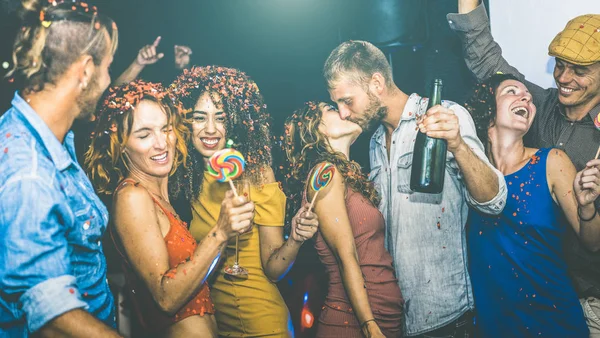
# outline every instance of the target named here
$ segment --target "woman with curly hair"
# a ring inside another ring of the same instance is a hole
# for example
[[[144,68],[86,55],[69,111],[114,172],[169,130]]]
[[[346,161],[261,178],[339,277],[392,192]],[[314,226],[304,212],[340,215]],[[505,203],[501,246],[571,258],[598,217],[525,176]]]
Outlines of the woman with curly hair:
[[[505,175],[509,197],[502,213],[496,216],[483,214],[472,210],[469,216],[468,237],[469,263],[477,316],[477,329],[480,337],[588,337],[589,333],[577,295],[569,278],[562,250],[565,231],[575,231],[584,245],[594,251],[600,249],[600,221],[593,203],[600,192],[599,160],[590,161],[587,168],[578,173],[570,160],[562,150],[549,148],[536,149],[524,146],[523,137],[532,125],[536,112],[531,95],[524,84],[511,75],[496,74],[480,85],[466,106],[472,115],[480,138],[485,146],[490,162]]]
[[[317,337],[381,337],[398,337],[402,335],[403,299],[395,276],[391,257],[384,246],[384,218],[377,208],[380,200],[373,185],[362,172],[358,163],[349,160],[349,148],[363,130],[356,123],[341,119],[336,109],[324,103],[307,102],[304,107],[294,112],[285,125],[284,147],[290,164],[287,185],[296,203],[313,199],[315,192],[309,188],[309,176],[321,163],[329,163],[335,166],[335,172],[329,184],[320,190],[313,206],[321,222],[315,245],[321,261],[325,265],[329,278],[328,293],[320,316]]]
[[[231,193],[223,196],[221,214],[216,217],[205,238],[198,244],[189,232],[185,223],[180,220],[169,202],[168,181],[169,176],[185,165],[187,151],[184,139],[187,132],[171,99],[159,84],[138,81],[111,89],[96,117],[96,127],[91,146],[86,154],[85,165],[98,193],[113,194],[110,233],[119,252],[123,257],[127,284],[133,300],[134,308],[142,324],[148,331],[146,336],[153,334],[162,337],[217,337],[213,305],[205,281],[228,239],[250,228],[254,205],[243,197],[233,198]]]
[[[305,212],[306,208],[301,208],[292,222],[292,231],[286,242],[283,237],[286,198],[275,179],[271,164],[271,141],[266,106],[256,84],[244,73],[233,68],[206,66],[184,71],[171,86],[170,90],[182,103],[186,113],[187,124],[191,131],[188,159],[191,165],[175,175],[174,195],[182,192],[190,202],[193,216],[189,230],[198,241],[207,237],[211,227],[222,208],[221,203],[222,197],[229,188],[228,184],[219,182],[204,169],[212,154],[232,144],[246,159],[246,170],[241,178],[250,181],[250,197],[256,206],[254,221],[257,226],[239,237],[239,264],[248,270],[247,276],[230,276],[225,273],[224,267],[233,265],[235,258],[235,240],[227,246],[227,261],[219,267],[211,292],[215,304],[219,335],[230,337],[285,337],[293,335],[289,312],[275,284],[291,267],[303,242],[313,236],[317,229],[318,223],[314,214]]]

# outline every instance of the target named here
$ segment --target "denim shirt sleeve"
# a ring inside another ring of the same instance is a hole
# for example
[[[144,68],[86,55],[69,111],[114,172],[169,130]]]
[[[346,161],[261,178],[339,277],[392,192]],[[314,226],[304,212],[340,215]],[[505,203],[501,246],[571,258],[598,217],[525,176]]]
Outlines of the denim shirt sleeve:
[[[62,203],[63,195],[53,187],[51,178],[45,178],[32,174],[10,179],[0,189],[0,198],[3,207],[0,211],[0,236],[7,245],[0,247],[0,287],[4,300],[8,303],[16,303],[24,313],[29,331],[35,332],[55,318],[68,311],[79,308],[87,308],[87,303],[82,300],[76,285],[76,279],[70,272],[69,249],[66,236],[66,229],[61,222],[70,210]]]
[[[474,123],[469,113],[460,105],[455,104],[449,107],[449,108],[453,110],[459,119],[460,131],[462,137],[465,142],[478,157],[489,167],[490,167],[497,176],[499,189],[495,197],[486,202],[478,202],[473,198],[466,187],[464,187],[464,195],[469,205],[481,212],[494,215],[500,214],[504,208],[507,197],[507,187],[504,177],[501,172],[492,166],[485,153],[483,145],[477,136]]]

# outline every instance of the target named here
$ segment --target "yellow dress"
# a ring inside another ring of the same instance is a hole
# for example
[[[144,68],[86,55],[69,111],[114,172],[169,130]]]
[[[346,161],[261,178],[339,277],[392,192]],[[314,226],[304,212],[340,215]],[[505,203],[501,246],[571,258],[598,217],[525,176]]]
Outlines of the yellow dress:
[[[223,267],[233,265],[235,257],[235,238],[230,240],[225,251],[226,259],[218,268],[217,275],[211,289],[211,295],[216,310],[215,314],[218,325],[219,336],[228,337],[289,337],[291,330],[291,319],[286,305],[276,285],[267,278],[262,269],[258,226],[283,226],[284,222],[286,197],[276,182],[260,187],[251,187],[250,196],[255,205],[255,225],[251,231],[239,237],[239,264],[248,270],[248,279],[228,276],[223,271]],[[226,191],[230,189],[228,183],[219,183],[205,172],[202,192],[198,201],[192,204],[193,218],[189,229],[196,240],[201,240],[216,223],[220,212],[220,207]]]

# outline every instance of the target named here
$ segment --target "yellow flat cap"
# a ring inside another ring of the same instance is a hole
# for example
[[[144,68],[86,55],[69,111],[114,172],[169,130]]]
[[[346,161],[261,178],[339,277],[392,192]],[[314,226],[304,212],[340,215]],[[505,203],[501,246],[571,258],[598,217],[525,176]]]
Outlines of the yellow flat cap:
[[[562,59],[573,64],[585,66],[593,64],[600,61],[600,14],[585,14],[577,17],[569,21],[564,29],[554,39],[549,46],[549,55]]]

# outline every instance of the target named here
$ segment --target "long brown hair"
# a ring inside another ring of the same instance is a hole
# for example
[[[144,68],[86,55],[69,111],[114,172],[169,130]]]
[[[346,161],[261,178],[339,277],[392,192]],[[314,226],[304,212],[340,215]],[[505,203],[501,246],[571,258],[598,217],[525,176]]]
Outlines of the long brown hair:
[[[288,214],[294,215],[295,211],[300,207],[309,174],[318,163],[327,162],[334,164],[348,186],[353,190],[361,194],[370,201],[374,206],[378,206],[380,199],[372,183],[362,171],[359,164],[346,158],[344,154],[333,150],[326,137],[319,129],[322,115],[321,107],[315,102],[311,101],[304,104],[302,108],[295,111],[287,120],[285,124],[285,133],[283,137],[283,146],[287,159],[287,166],[283,168],[286,172],[285,177],[285,190],[291,203],[288,203]]]
[[[174,99],[167,94],[160,84],[150,83],[138,80],[131,83],[109,89],[109,94],[95,117],[95,129],[90,147],[85,154],[85,168],[98,193],[112,194],[121,180],[126,177],[129,171],[123,155],[123,151],[131,133],[134,120],[133,115],[134,108],[142,101],[146,100],[157,103],[166,114],[168,122],[172,125],[176,140],[176,150],[171,174],[175,173],[180,165],[186,166],[187,148],[184,142],[189,131],[182,122]]]
[[[19,83],[23,83],[23,91],[28,92],[42,91],[46,83],[53,83],[82,55],[87,54],[91,56],[95,65],[99,65],[109,49],[112,55],[116,50],[118,43],[118,34],[116,25],[110,18],[98,13],[96,6],[90,6],[83,2],[66,2],[56,1],[46,7],[42,6],[42,0],[23,0],[23,8],[20,13],[23,23],[16,37],[13,48],[12,57],[14,65],[6,77],[16,77]],[[106,42],[105,35],[110,36],[110,46]]]

